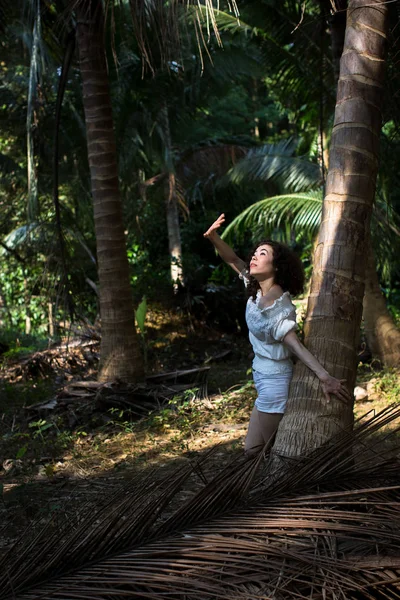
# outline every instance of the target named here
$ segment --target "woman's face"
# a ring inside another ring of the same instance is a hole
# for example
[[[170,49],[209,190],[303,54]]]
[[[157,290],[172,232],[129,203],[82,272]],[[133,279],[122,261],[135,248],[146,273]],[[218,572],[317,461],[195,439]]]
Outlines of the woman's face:
[[[254,253],[251,259],[250,264],[250,274],[254,277],[259,280],[270,277],[274,276],[275,272],[275,269],[273,265],[273,248],[266,244],[258,247]]]

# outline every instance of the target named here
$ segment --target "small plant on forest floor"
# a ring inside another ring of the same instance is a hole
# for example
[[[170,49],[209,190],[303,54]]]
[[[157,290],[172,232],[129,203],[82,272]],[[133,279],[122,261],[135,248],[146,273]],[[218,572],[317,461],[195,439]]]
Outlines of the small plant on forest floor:
[[[107,426],[114,426],[126,433],[133,433],[136,427],[136,423],[132,418],[131,412],[120,408],[115,407],[111,407],[108,411],[113,417],[107,424]],[[131,417],[129,421],[127,417]]]
[[[43,442],[45,441],[43,436],[43,432],[53,427],[55,427],[55,423],[46,421],[45,419],[40,419],[37,421],[30,422],[28,427],[34,429],[33,436],[34,438],[39,437],[41,438]]]
[[[175,442],[183,439],[206,424],[210,419],[211,414],[213,421],[238,421],[247,420],[254,398],[254,387],[252,381],[248,381],[236,389],[226,392],[219,397],[212,400],[199,400],[195,398],[196,390],[186,390],[184,399],[175,396],[169,403],[168,407],[154,413],[145,422],[146,428],[164,433],[169,430],[179,430],[179,434],[173,438]]]
[[[396,402],[400,401],[400,378],[399,373],[392,369],[389,369],[384,371],[378,376],[374,386],[376,392],[382,394],[389,403]]]
[[[203,413],[200,406],[196,403],[195,399],[198,392],[198,388],[192,388],[184,391],[182,396],[174,396],[168,403],[166,407],[152,414],[146,421],[146,426],[158,430],[168,430],[173,426],[182,432],[186,432],[196,426],[200,419]]]

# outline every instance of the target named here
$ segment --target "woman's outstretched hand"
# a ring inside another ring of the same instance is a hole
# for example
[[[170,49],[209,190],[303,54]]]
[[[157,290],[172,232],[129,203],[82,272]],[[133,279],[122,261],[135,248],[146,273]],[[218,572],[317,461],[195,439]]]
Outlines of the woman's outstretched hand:
[[[331,394],[335,395],[339,401],[343,402],[347,405],[351,400],[352,402],[352,397],[350,393],[343,384],[347,381],[345,380],[339,380],[334,377],[328,375],[321,383],[322,388],[325,396],[328,402],[331,400],[330,395]]]
[[[204,234],[204,237],[208,238],[212,237],[215,232],[216,234],[217,229],[225,222],[225,216],[223,212],[218,218]]]
[[[239,258],[231,247],[218,235],[217,230],[225,221],[225,216],[223,212],[218,218],[204,234],[204,237],[208,239],[212,243],[222,260],[230,266],[235,272],[240,274],[247,265]]]

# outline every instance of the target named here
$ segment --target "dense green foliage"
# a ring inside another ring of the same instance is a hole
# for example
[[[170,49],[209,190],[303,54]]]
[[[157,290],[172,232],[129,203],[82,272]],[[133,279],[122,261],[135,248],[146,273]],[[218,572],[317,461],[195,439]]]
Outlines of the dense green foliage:
[[[112,10],[107,19],[108,64],[119,161],[120,189],[123,197],[127,250],[136,307],[144,296],[161,303],[172,301],[165,206],[167,172],[175,172],[180,207],[185,288],[174,301],[212,323],[230,329],[237,327],[237,313],[227,322],[224,302],[231,305],[232,279],[201,234],[218,214],[225,211],[228,222],[249,207],[263,199],[275,210],[274,198],[300,192],[312,198],[323,189],[326,165],[321,152],[321,138],[328,143],[336,92],[329,2],[298,3],[293,0],[240,3],[241,22],[228,12],[216,13],[222,47],[203,21],[204,44],[186,14],[182,19],[181,48],[167,64],[154,52],[151,69],[144,67],[127,3],[108,3]],[[68,73],[61,114],[58,170],[61,223],[64,251],[61,247],[53,197],[57,91],[62,77],[63,56],[73,35],[74,20],[67,2],[46,3],[22,1],[3,7],[5,24],[0,65],[0,197],[2,212],[0,227],[0,328],[48,336],[54,325],[68,326],[70,319],[94,321],[98,315],[96,253],[79,68],[76,56]],[[383,157],[374,227],[382,282],[395,314],[399,315],[398,213],[400,208],[397,154],[399,140],[397,107],[388,93],[382,147]],[[309,265],[315,224],[310,214],[301,221],[295,205],[287,202],[286,211],[268,232],[295,245]],[[245,255],[255,235],[266,232],[262,226],[233,239],[239,251]],[[172,144],[169,148],[160,118],[167,108]],[[389,59],[390,91],[398,78],[395,59]],[[159,35],[149,25],[148,44]],[[390,53],[395,58],[397,43],[394,33]],[[393,31],[398,21],[393,7]],[[27,175],[29,160],[34,169]],[[27,142],[34,155],[27,154]]]

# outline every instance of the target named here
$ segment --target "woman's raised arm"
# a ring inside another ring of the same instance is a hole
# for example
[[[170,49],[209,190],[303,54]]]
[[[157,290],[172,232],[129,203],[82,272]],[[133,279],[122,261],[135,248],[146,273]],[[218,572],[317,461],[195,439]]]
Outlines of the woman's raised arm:
[[[223,261],[227,263],[230,267],[238,273],[240,273],[247,267],[244,261],[238,257],[231,247],[221,239],[217,231],[217,229],[225,222],[225,216],[223,212],[218,218],[204,234],[205,237],[213,244]]]

